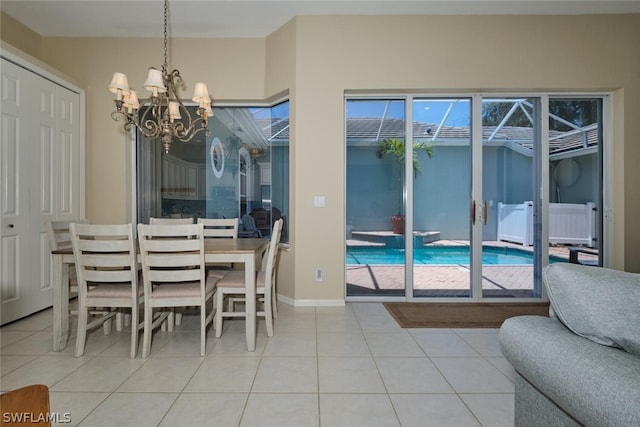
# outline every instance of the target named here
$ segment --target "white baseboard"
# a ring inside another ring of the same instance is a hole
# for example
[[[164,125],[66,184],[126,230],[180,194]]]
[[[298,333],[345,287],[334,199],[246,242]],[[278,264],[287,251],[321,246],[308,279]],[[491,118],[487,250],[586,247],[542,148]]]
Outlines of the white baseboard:
[[[282,295],[278,294],[276,299],[279,301],[295,307],[334,307],[345,306],[345,300],[341,299],[342,300],[296,300],[286,297]]]

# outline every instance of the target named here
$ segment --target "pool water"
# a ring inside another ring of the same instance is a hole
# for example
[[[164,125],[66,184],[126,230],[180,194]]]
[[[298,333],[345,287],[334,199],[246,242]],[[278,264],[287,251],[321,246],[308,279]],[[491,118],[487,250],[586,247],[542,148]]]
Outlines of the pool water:
[[[414,265],[470,265],[470,248],[463,246],[429,246],[427,247],[414,249]],[[377,247],[348,247],[346,254],[346,264],[351,265],[363,264],[384,265],[404,265],[405,249],[400,249]],[[483,246],[483,265],[533,265],[533,253],[515,248]],[[556,262],[561,260],[551,256],[550,262]]]

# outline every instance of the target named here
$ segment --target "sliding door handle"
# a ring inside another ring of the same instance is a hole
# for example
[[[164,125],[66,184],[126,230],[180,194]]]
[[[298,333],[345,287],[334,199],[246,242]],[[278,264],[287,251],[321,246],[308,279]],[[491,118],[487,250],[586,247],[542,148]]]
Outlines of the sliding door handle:
[[[472,225],[475,225],[476,217],[476,204],[475,200],[472,200],[471,213],[472,221]]]
[[[487,223],[488,208],[487,207],[487,202],[485,199],[483,207],[483,215],[484,225],[488,224]]]

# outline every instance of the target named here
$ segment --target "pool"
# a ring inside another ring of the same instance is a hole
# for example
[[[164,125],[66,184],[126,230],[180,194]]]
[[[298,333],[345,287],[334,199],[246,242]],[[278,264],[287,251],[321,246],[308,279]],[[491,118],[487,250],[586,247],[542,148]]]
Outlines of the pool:
[[[470,265],[470,251],[468,246],[429,246],[427,247],[414,249],[414,265]],[[366,264],[381,265],[404,265],[405,250],[381,247],[348,247],[346,254],[346,265]],[[533,265],[533,256],[532,252],[515,248],[483,246],[483,265]],[[564,260],[558,257],[550,256],[550,263]]]

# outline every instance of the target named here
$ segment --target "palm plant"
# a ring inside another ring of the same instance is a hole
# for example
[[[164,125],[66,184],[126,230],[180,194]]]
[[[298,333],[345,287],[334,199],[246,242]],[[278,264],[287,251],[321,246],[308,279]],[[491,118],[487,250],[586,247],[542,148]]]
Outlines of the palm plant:
[[[381,141],[377,153],[378,158],[382,158],[387,154],[395,155],[400,162],[403,163],[405,158],[405,141],[397,138],[386,138]],[[418,151],[423,150],[430,159],[433,155],[433,147],[427,143],[421,142],[413,142],[413,164],[414,178],[421,174],[421,168],[418,159]]]
[[[377,151],[377,157],[381,159],[387,154],[394,155],[402,166],[406,157],[405,148],[405,141],[397,138],[386,138],[381,141]],[[430,159],[433,155],[433,147],[427,143],[421,142],[413,142],[412,158],[414,179],[421,174],[421,167],[418,158],[418,151],[423,150]],[[398,214],[391,217],[394,233],[399,234],[404,233],[404,216],[402,213],[403,204],[401,195],[399,203],[399,210]],[[404,180],[404,174],[402,171],[399,180],[401,184]],[[399,170],[404,171],[402,167]]]

